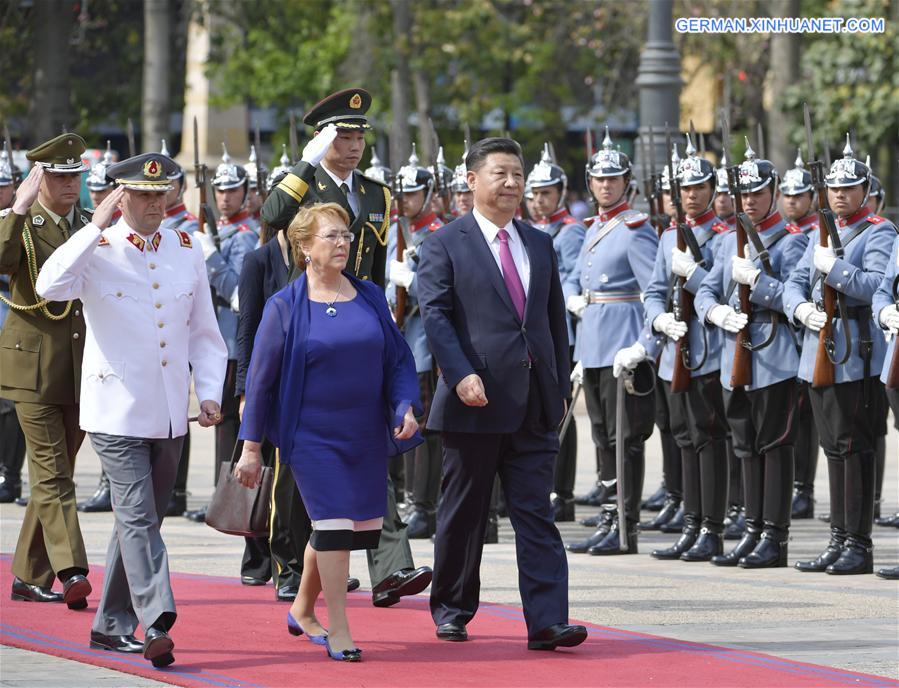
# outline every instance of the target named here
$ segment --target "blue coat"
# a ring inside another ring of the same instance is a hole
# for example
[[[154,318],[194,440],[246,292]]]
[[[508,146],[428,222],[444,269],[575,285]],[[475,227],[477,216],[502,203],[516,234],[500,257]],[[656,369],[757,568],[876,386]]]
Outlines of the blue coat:
[[[879,315],[884,308],[895,304],[894,283],[899,272],[899,236],[894,241],[890,257],[883,280],[874,295],[872,301],[872,315],[874,322],[875,338],[880,338],[877,329],[881,327]],[[890,336],[886,349],[880,378],[882,382],[886,382],[896,343],[897,337],[889,335],[887,331],[883,330],[885,336]]]
[[[658,245],[658,235],[648,222],[646,215],[630,209],[626,203],[622,204],[597,218],[587,231],[575,268],[569,275],[563,286],[566,296],[592,291],[636,294],[645,290],[650,282]],[[591,304],[586,307],[578,325],[574,359],[582,363],[585,368],[598,368],[611,366],[616,352],[637,340],[644,325],[643,303],[637,298],[633,300]],[[598,235],[605,230],[610,231],[597,242]],[[615,223],[614,229],[609,230],[610,223]]]
[[[220,220],[218,227],[220,241],[219,250],[209,256],[206,262],[207,273],[214,296],[214,303],[220,330],[228,349],[228,357],[232,360],[237,360],[237,336],[238,316],[229,303],[238,286],[239,278],[245,256],[258,246],[258,223],[244,211],[227,221]]]
[[[424,244],[417,277],[419,301],[427,335],[441,373],[429,414],[428,429],[452,432],[483,433],[511,433],[520,430],[526,416],[529,386],[533,375],[539,384],[544,416],[553,428],[562,420],[565,398],[570,394],[569,347],[564,302],[555,253],[550,236],[518,220],[513,221],[530,260],[530,276],[523,323],[513,304],[499,268],[473,213],[469,213],[432,234]],[[468,407],[458,397],[454,388],[464,377],[476,373],[482,378],[489,404],[484,407]]]
[[[670,382],[672,378],[676,343],[652,330],[652,323],[660,314],[671,311],[667,300],[669,283],[672,276],[671,268],[672,250],[677,246],[677,230],[672,226],[664,232],[660,240],[650,283],[644,294],[645,325],[639,339],[646,349],[650,357],[655,357],[661,349],[661,357],[658,373],[660,378]],[[700,246],[706,267],[697,267],[685,285],[686,289],[695,295],[700,285],[715,265],[717,253],[725,235],[733,229],[717,217],[711,209],[696,218],[687,220]],[[692,376],[699,376],[718,371],[720,367],[721,335],[719,328],[707,326],[695,313],[689,324],[690,366],[696,366],[705,350],[706,358],[701,368],[692,372]],[[708,346],[704,345],[703,328],[706,332]],[[679,297],[676,289],[673,293],[674,300]]]
[[[577,269],[577,263],[586,233],[586,228],[563,208],[552,215],[546,224],[534,224],[536,228],[547,233],[552,238],[559,268],[560,280],[567,299],[566,283],[570,277]],[[570,345],[575,343],[574,320],[573,314],[567,312],[568,332]]]
[[[896,234],[896,228],[891,222],[870,214],[865,207],[848,218],[838,220],[838,231],[842,238],[863,222],[872,222],[870,226],[846,247],[844,257],[837,260],[826,279],[826,283],[844,294],[847,307],[871,305],[874,294],[882,282]],[[783,311],[792,322],[796,308],[802,303],[812,301],[816,303],[822,300],[821,279],[812,285],[811,280],[816,271],[813,262],[814,246],[819,243],[819,230],[809,234],[809,243],[801,259],[785,285],[783,297]],[[859,329],[857,320],[836,318],[833,327],[833,337],[836,347],[835,358],[843,355],[844,327],[848,323],[853,352],[846,363],[835,366],[835,380],[836,384],[863,379],[864,363],[859,354]],[[798,378],[812,382],[817,349],[818,334],[805,330]],[[874,344],[871,362],[871,375],[880,374],[886,348],[885,339],[876,332],[876,325],[871,323]]]
[[[750,300],[753,305],[753,322],[747,325],[751,342],[757,344],[767,340],[771,332],[770,316],[773,311],[781,316],[783,284],[804,252],[809,239],[798,228],[790,230],[772,245],[767,244],[774,235],[785,230],[787,226],[780,214],[776,212],[755,227],[769,251],[773,277],[762,272],[750,294]],[[752,353],[752,381],[747,390],[760,389],[797,376],[799,357],[796,345],[796,336],[784,321],[777,324],[777,334],[769,346]],[[697,293],[695,304],[698,315],[705,321],[711,308],[724,302],[724,297],[732,282],[732,257],[737,254],[736,231],[725,234],[714,267],[702,283]],[[723,345],[721,356],[721,384],[728,390],[732,389],[731,380],[737,335],[721,330]],[[737,285],[726,304],[735,308],[739,307],[739,285]],[[755,258],[755,251],[749,246],[748,256]],[[754,262],[761,269],[761,262],[756,258]]]
[[[264,437],[280,448],[281,463],[289,463],[293,453],[293,444],[301,411],[305,370],[306,346],[310,315],[306,275],[302,275],[268,299],[255,339],[246,386],[246,403],[238,439],[261,442]],[[392,456],[408,451],[424,441],[418,432],[408,440],[394,440],[393,428],[402,425],[402,418],[411,405],[417,416],[422,413],[418,381],[411,352],[391,316],[381,287],[344,272],[360,296],[378,317],[384,336],[383,394],[385,406],[384,424]],[[360,385],[366,384],[366,380],[359,380]]]
[[[406,313],[402,332],[413,353],[418,374],[433,370],[433,359],[422,321],[418,301],[417,278],[414,278],[407,290]],[[419,253],[422,242],[434,231],[443,226],[443,222],[433,212],[410,226],[413,245]],[[388,258],[385,268],[386,293],[388,302],[394,307],[396,302],[396,286],[389,282],[390,260],[396,258],[396,236],[397,226],[394,222],[389,229],[387,249]],[[413,259],[410,264],[412,271],[418,271],[418,261]]]

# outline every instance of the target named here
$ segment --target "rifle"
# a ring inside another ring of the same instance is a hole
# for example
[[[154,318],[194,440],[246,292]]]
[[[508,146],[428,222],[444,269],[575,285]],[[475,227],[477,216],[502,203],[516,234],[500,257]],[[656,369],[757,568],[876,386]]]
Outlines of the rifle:
[[[654,156],[655,148],[653,127],[649,124],[649,155],[648,157],[653,196],[655,203],[655,215],[651,218],[660,239],[667,226],[667,220],[661,194],[661,175],[656,173]]]
[[[405,206],[402,176],[398,173],[393,180],[393,192],[397,210],[396,261],[403,261],[407,243],[406,238],[409,233],[408,219],[405,215]],[[404,287],[396,286],[396,301],[394,313],[394,320],[401,331],[404,325],[407,297],[407,291]]]
[[[749,386],[752,381],[752,353],[749,329],[748,325],[736,333],[736,338],[730,384],[733,388]],[[745,259],[749,233],[753,231],[752,222],[743,209],[739,183],[739,165],[732,165],[727,168],[728,182],[733,194],[736,217],[736,248],[738,257]],[[738,288],[739,311],[751,317],[750,286],[741,283]],[[729,142],[729,127],[723,109],[721,113],[722,139],[722,146],[725,156],[730,159],[728,152]]]
[[[645,138],[640,136],[640,152],[643,163],[643,193],[646,199],[651,223],[655,226],[657,217],[657,197],[655,191],[654,176],[650,171],[650,161]]]
[[[677,234],[676,243],[678,250],[686,251],[689,243],[688,232],[695,245],[695,236],[687,225],[680,196],[680,187],[670,155],[667,161],[669,177],[671,201],[676,211]],[[685,392],[689,389],[691,374],[690,366],[689,335],[689,331],[675,343],[675,356],[671,388],[673,393]],[[678,276],[675,282],[679,296],[673,305],[673,311],[676,319],[689,325],[694,315],[694,296],[685,287],[686,280]],[[666,122],[666,151],[673,150],[670,129]],[[690,249],[696,260],[696,255],[691,244]],[[702,262],[701,251],[696,262]]]
[[[293,112],[289,112],[289,143],[290,149],[291,165],[297,164],[298,160],[298,147],[296,129],[295,116]]]
[[[895,389],[899,388],[899,336],[894,336],[893,351],[885,385],[887,389]],[[895,306],[899,307],[899,274],[893,281],[892,288]]]
[[[129,150],[129,157],[132,157],[136,155],[135,137],[134,130],[133,122],[131,118],[127,118],[127,135]]]
[[[765,147],[763,130],[763,126],[760,120],[757,124],[757,140],[759,155],[761,159],[767,159],[765,151]]]
[[[219,245],[219,236],[213,213],[208,204],[207,193],[207,165],[200,162],[198,139],[198,126],[196,117],[194,117],[193,123],[194,145],[194,159],[195,181],[199,194],[198,224],[199,230],[209,234],[215,243]]]
[[[846,362],[851,351],[851,340],[848,326],[844,327],[846,349],[843,361],[834,361],[833,354],[835,347],[833,336],[833,319],[839,304],[841,313],[846,313],[842,294],[832,287],[822,278],[822,292],[823,310],[826,316],[826,321],[819,334],[812,384],[815,388],[833,385],[835,381],[835,364]],[[826,247],[828,235],[838,256],[842,254],[842,248],[833,213],[829,208],[822,162],[815,159],[811,120],[807,102],[804,106],[804,114],[809,160],[808,165],[812,179],[812,184],[816,191],[818,204],[819,238],[820,245]],[[810,289],[814,288],[814,284],[810,284]],[[820,302],[817,307],[822,308]]]
[[[257,157],[257,191],[263,204],[267,197],[267,185],[268,171],[262,160],[262,154],[260,130],[257,122],[254,132],[254,141]]]

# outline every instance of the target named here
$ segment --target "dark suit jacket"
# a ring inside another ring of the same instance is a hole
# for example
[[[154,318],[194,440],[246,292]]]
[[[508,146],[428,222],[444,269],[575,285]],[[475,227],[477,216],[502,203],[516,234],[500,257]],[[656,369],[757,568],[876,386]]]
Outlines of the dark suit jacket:
[[[440,431],[486,433],[508,433],[518,431],[524,422],[530,381],[529,354],[539,386],[546,421],[555,427],[563,418],[564,400],[570,392],[568,339],[564,302],[552,237],[516,219],[515,224],[530,259],[530,278],[523,324],[517,315],[499,269],[473,214],[464,215],[428,237],[423,243],[417,277],[419,300],[426,333],[441,372],[426,427]],[[466,407],[455,392],[458,381],[475,372],[484,382],[488,404],[484,407]]]
[[[245,384],[255,337],[262,315],[265,304],[270,296],[282,289],[288,283],[288,269],[284,263],[279,243],[276,237],[245,256],[238,284],[238,294],[240,309],[238,319],[237,344],[237,367],[236,390],[237,395],[243,395],[245,391]]]

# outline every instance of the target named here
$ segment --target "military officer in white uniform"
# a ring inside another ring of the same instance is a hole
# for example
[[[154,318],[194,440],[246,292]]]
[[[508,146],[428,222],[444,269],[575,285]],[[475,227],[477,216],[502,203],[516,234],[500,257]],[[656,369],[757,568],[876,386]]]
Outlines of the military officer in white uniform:
[[[191,372],[200,406],[199,424],[210,427],[221,419],[220,404],[228,353],[216,320],[202,252],[186,232],[159,228],[164,215],[165,197],[177,164],[159,153],[146,153],[110,166],[108,174],[119,186],[99,205],[91,222],[53,253],[44,265],[35,288],[41,296],[55,300],[81,299],[87,328],[82,373],[80,425],[88,433],[110,483],[115,529],[108,549],[104,587],[91,632],[91,646],[123,652],[140,652],[157,667],[173,663],[173,643],[168,633],[176,618],[165,547],[159,529],[173,486],[188,419],[188,400]],[[117,205],[123,212],[120,222],[108,227]],[[143,645],[133,635],[139,622],[145,630]]]

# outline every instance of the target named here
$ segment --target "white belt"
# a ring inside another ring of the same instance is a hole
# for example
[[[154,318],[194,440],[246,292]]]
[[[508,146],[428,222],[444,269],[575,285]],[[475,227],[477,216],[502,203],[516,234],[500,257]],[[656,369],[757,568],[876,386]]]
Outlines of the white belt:
[[[642,294],[638,291],[601,291],[585,290],[584,296],[588,304],[596,304],[622,302],[638,302],[642,300]]]

